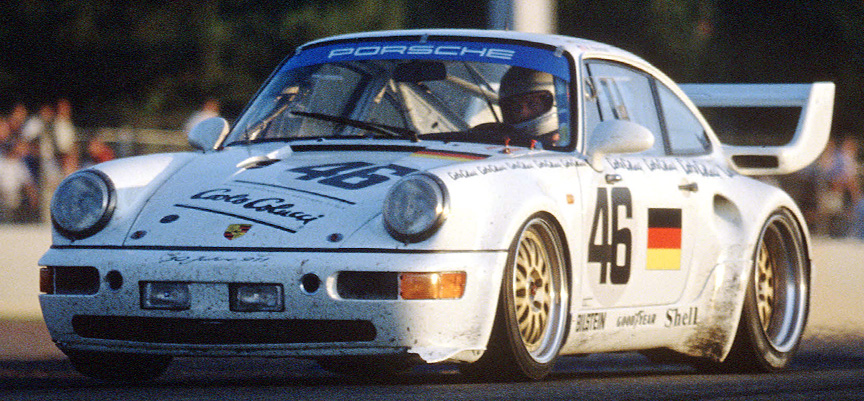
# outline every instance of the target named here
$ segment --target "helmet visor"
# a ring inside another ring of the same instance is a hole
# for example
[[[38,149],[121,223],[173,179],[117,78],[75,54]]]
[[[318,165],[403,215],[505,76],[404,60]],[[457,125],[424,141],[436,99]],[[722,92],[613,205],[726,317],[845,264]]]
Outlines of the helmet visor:
[[[554,101],[552,93],[547,90],[537,90],[507,97],[500,100],[500,105],[504,122],[510,124],[516,124],[536,118],[546,113],[552,108]]]

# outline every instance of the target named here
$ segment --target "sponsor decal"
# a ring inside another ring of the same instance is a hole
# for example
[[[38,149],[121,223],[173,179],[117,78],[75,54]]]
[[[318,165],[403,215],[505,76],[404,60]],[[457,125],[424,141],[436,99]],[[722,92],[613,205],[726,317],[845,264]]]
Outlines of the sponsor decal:
[[[677,161],[681,166],[685,173],[699,175],[705,177],[721,177],[722,173],[732,178],[736,173],[728,168],[722,168],[714,164],[706,163],[700,161],[681,159],[677,159]]]
[[[634,328],[638,326],[651,325],[655,323],[657,315],[653,313],[647,313],[643,311],[639,311],[632,315],[622,316],[618,317],[616,323],[616,327],[630,327]]]
[[[484,175],[494,173],[505,171],[508,169],[505,166],[501,165],[489,165],[485,166],[478,166],[477,169],[479,173]]]
[[[421,42],[404,40],[361,41],[363,42],[323,44],[304,48],[294,57],[286,63],[280,73],[299,67],[329,62],[340,62],[358,60],[443,60],[479,62],[516,65],[546,72],[565,79],[569,79],[569,67],[566,57],[552,49],[499,42],[425,40]]]
[[[680,270],[681,266],[682,213],[680,209],[648,208],[648,246],[646,258],[646,270]]]
[[[205,255],[191,255],[180,253],[171,252],[164,255],[159,259],[158,263],[175,263],[179,265],[185,265],[195,263],[209,263],[232,262],[242,262],[255,263],[266,262],[270,260],[270,257],[262,255],[257,255],[237,257],[232,257]]]
[[[509,163],[507,164],[510,169],[517,170],[529,170],[534,169],[536,168],[536,164],[530,164],[526,162],[522,161],[514,161],[516,162]]]
[[[481,160],[487,158],[488,155],[475,154],[471,153],[447,151],[423,150],[411,154],[411,156],[456,161],[462,161]]]
[[[576,316],[574,332],[600,331],[604,329],[607,316],[605,312],[594,313],[579,314]]]
[[[628,159],[609,158],[608,159],[614,170],[621,169],[631,171],[643,171],[644,169],[640,161]]]
[[[337,47],[331,48],[327,56],[328,59],[351,57],[351,58],[381,56],[418,56],[423,55],[446,56],[468,56],[479,59],[488,58],[502,60],[512,60],[515,54],[515,50],[484,46],[482,44],[473,46],[460,44],[416,44],[412,45],[392,44],[370,44],[364,45]]]
[[[257,197],[245,192],[236,192],[229,188],[217,188],[203,191],[191,196],[189,200],[199,205],[177,204],[173,206],[184,208],[225,215],[269,226],[289,232],[295,233],[310,223],[325,217],[325,214],[315,214],[280,197]],[[201,207],[200,202],[206,202],[210,207]],[[259,219],[254,216],[271,217],[268,219]],[[224,210],[226,207],[234,210]]]
[[[295,205],[288,202],[284,199],[276,197],[271,197],[255,199],[248,194],[234,194],[230,188],[219,188],[201,192],[192,196],[190,199],[220,202],[236,205],[251,211],[270,214],[293,219],[303,223],[304,225],[323,217],[323,215],[315,216],[309,214],[301,211],[295,210]]]
[[[455,181],[460,179],[473,177],[479,175],[479,173],[475,171],[471,171],[462,169],[458,169],[460,170],[451,171],[447,173],[450,178]]]
[[[451,171],[447,173],[450,178],[454,180],[508,171],[543,169],[552,169],[573,168],[587,165],[583,160],[574,158],[564,158],[560,159],[540,159],[525,161],[501,162],[481,165],[477,165],[474,169],[465,169],[463,168]]]
[[[677,171],[678,167],[672,162],[668,160],[664,159],[655,158],[653,159],[646,159],[644,160],[650,172],[651,171]]]
[[[230,224],[226,229],[223,234],[226,239],[231,240],[238,238],[242,236],[250,230],[252,226],[251,224]]]
[[[698,307],[691,307],[683,310],[676,308],[668,309],[666,312],[666,320],[664,326],[668,328],[686,326],[692,326],[698,324]]]

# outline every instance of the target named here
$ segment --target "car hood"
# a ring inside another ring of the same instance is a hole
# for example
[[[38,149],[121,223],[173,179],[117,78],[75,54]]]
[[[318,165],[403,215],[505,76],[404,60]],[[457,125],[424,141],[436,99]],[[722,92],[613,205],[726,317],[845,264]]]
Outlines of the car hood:
[[[233,148],[205,154],[191,161],[167,179],[145,204],[133,224],[124,242],[128,246],[161,247],[170,246],[218,248],[337,248],[363,225],[380,215],[383,201],[388,189],[402,177],[414,172],[461,162],[489,157],[489,153],[431,149],[421,146],[386,146],[314,144],[288,146],[271,144],[253,147]]]

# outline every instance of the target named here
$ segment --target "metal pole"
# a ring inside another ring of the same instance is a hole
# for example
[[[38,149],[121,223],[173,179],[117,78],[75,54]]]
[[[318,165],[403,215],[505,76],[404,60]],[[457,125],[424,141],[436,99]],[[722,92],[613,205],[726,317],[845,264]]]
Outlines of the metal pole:
[[[556,28],[555,0],[489,0],[489,29],[510,30],[535,33],[554,33]]]

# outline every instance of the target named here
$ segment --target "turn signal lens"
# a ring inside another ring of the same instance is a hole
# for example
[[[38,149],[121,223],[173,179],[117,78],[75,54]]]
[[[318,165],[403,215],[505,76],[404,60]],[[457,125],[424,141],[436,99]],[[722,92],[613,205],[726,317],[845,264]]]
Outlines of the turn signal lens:
[[[406,300],[429,299],[455,299],[463,297],[466,280],[466,272],[432,272],[430,273],[402,273],[399,280],[400,284],[399,289],[401,298]]]
[[[54,294],[54,278],[53,269],[50,267],[44,267],[40,269],[40,292],[47,294]]]

